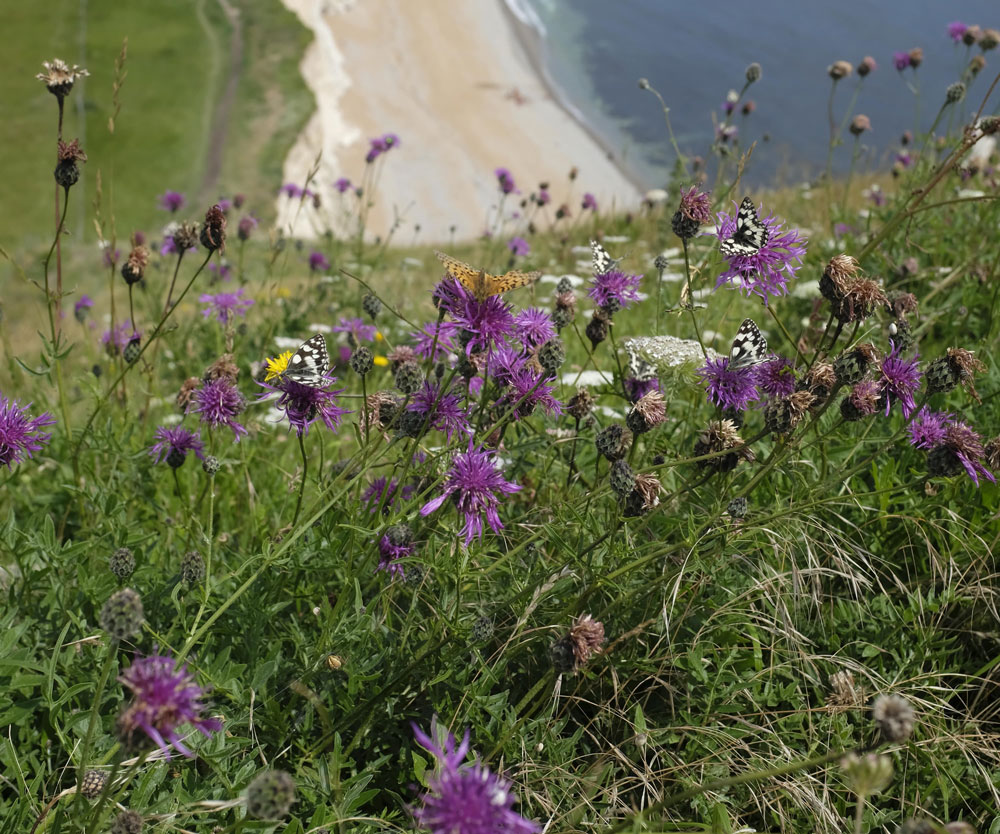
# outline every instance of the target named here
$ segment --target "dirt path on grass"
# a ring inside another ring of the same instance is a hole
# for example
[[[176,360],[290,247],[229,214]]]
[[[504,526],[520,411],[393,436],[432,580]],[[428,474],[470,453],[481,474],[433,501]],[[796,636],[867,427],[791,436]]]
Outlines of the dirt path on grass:
[[[230,116],[235,99],[242,68],[244,45],[242,17],[239,10],[227,0],[218,0],[220,7],[231,25],[232,29],[229,45],[229,57],[226,80],[222,95],[214,108],[203,177],[201,187],[202,193],[212,199],[211,192],[216,188],[221,172]]]

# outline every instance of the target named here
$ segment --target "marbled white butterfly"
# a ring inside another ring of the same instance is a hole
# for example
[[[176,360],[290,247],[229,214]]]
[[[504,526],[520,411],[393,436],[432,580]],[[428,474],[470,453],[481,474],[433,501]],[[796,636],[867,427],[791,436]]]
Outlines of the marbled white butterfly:
[[[646,382],[657,377],[657,367],[640,356],[638,351],[634,345],[627,341],[625,345],[627,356],[627,376],[641,382]]]
[[[622,259],[613,259],[610,254],[598,241],[592,239],[590,242],[592,253],[593,272],[595,276],[604,274],[615,268]]]
[[[732,236],[720,242],[720,252],[726,258],[755,255],[768,241],[769,235],[767,227],[759,220],[757,212],[753,202],[749,197],[744,197],[738,211],[735,230]]]
[[[768,350],[767,343],[756,324],[749,318],[743,321],[732,344],[728,366],[728,370],[739,370],[759,364],[766,361]]]
[[[290,380],[309,387],[318,388],[326,384],[326,375],[329,369],[329,359],[325,339],[322,334],[315,334],[300,346],[289,360],[283,375]]]

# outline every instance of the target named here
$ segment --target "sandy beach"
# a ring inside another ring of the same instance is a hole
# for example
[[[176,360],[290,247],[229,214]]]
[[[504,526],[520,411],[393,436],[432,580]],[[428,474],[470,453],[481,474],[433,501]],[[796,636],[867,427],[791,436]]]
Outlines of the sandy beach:
[[[565,201],[576,214],[585,191],[594,194],[601,209],[635,206],[641,197],[637,188],[580,123],[558,103],[535,68],[538,59],[526,50],[525,36],[500,0],[324,0],[283,0],[316,35],[302,60],[303,76],[316,96],[318,108],[284,163],[284,181],[303,185],[319,158],[319,168],[309,187],[320,196],[320,212],[282,195],[278,201],[278,224],[298,237],[314,237],[327,223],[343,233],[342,208],[354,195],[338,193],[332,184],[342,176],[359,185],[364,179],[369,138],[391,133],[398,135],[400,144],[374,164],[380,166],[368,226],[370,235],[385,235],[398,217],[397,240],[411,241],[417,224],[423,243],[479,236],[499,198],[494,169],[509,168],[524,198],[546,181],[552,198],[549,212]],[[572,184],[567,174],[574,165],[580,173]]]

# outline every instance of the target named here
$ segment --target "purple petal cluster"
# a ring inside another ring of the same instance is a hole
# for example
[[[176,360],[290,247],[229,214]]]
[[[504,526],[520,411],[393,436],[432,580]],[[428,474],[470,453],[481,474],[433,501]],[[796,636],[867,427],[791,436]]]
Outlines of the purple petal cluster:
[[[335,189],[342,194],[353,188],[351,181],[345,177],[340,177],[333,184]]]
[[[514,333],[515,322],[511,306],[499,296],[490,296],[481,302],[459,285],[462,299],[459,308],[452,311],[456,326],[461,330],[469,331],[473,336],[466,346],[467,355],[477,350],[489,352],[507,341]]]
[[[719,276],[716,283],[717,288],[728,282],[745,292],[747,296],[759,295],[766,305],[771,297],[787,295],[787,281],[794,278],[805,253],[804,241],[797,229],[786,230],[773,214],[765,217],[761,214],[761,221],[768,231],[768,242],[752,254],[738,255],[727,258],[729,268]],[[737,215],[736,211],[731,214],[718,213],[716,235],[721,242],[733,236],[736,229]]]
[[[893,55],[893,65],[897,71],[902,72],[911,65],[911,59],[909,53],[904,51],[896,51]]]
[[[192,432],[180,426],[168,427],[162,426],[157,428],[154,435],[155,441],[148,451],[158,464],[174,455],[179,455],[184,459],[192,450],[198,459],[204,460],[203,444],[199,432]]]
[[[208,305],[201,311],[204,317],[209,318],[214,315],[217,321],[225,325],[229,324],[232,319],[245,316],[248,309],[255,304],[255,300],[244,296],[244,290],[241,286],[236,292],[227,292],[215,294],[202,294],[199,299],[200,302]]]
[[[947,24],[947,32],[950,38],[956,43],[961,43],[963,36],[968,29],[968,26],[964,23],[959,21],[955,21]]]
[[[531,248],[529,243],[521,237],[515,236],[508,241],[507,248],[516,256],[525,256],[529,254]]]
[[[34,453],[40,451],[51,439],[51,433],[42,429],[55,424],[56,419],[46,412],[32,418],[28,413],[31,403],[25,406],[0,394],[0,464],[13,470],[13,465],[32,458]]]
[[[582,204],[582,209],[596,211],[598,206],[595,196],[592,193],[588,192],[583,195]]]
[[[514,320],[515,326],[515,333],[522,344],[529,349],[543,344],[556,336],[555,326],[550,316],[546,311],[536,308],[525,308],[516,315]]]
[[[513,808],[515,799],[509,782],[493,773],[478,760],[471,763],[463,763],[469,751],[469,730],[457,748],[454,736],[450,732],[440,746],[414,724],[413,728],[417,742],[436,758],[435,772],[427,778],[428,791],[420,797],[420,806],[410,809],[417,824],[435,834],[532,834],[541,830],[538,825],[520,816]],[[432,726],[432,733],[436,733],[436,721]]]
[[[450,443],[454,434],[459,431],[471,437],[473,430],[469,421],[468,414],[462,404],[461,396],[451,391],[441,392],[441,386],[425,381],[421,389],[415,394],[407,407],[408,411],[417,413],[424,417],[430,427],[444,433]]]
[[[944,412],[935,412],[924,406],[919,411],[907,428],[910,438],[910,444],[919,449],[929,450],[943,443],[946,437],[948,425],[952,423],[954,415]]]
[[[640,300],[638,289],[642,276],[638,274],[628,274],[618,270],[612,270],[593,277],[593,284],[588,292],[589,297],[599,306],[625,309],[635,302]]]
[[[448,498],[452,499],[458,510],[464,517],[463,532],[467,547],[475,537],[482,538],[484,516],[492,531],[499,532],[503,527],[497,511],[499,504],[498,494],[511,494],[522,490],[519,485],[506,481],[502,473],[496,466],[494,455],[478,447],[474,448],[471,439],[468,450],[455,456],[445,482],[443,493],[430,501],[421,508],[420,515],[426,516],[438,509]]]
[[[392,133],[386,133],[379,137],[375,137],[369,140],[369,150],[365,158],[366,163],[372,163],[381,155],[388,152],[390,149],[399,145],[400,141],[397,135]]]
[[[646,380],[641,380],[631,377],[624,378],[624,386],[629,402],[633,404],[650,392],[661,390],[659,381],[656,377]]]
[[[795,376],[792,361],[786,358],[775,355],[771,359],[756,366],[755,371],[756,383],[763,395],[774,397],[783,397],[791,395],[795,389]]]
[[[306,436],[309,428],[317,419],[322,421],[330,431],[336,432],[343,417],[352,412],[337,405],[337,397],[344,389],[330,390],[329,386],[337,380],[332,377],[327,377],[324,387],[311,387],[282,376],[277,378],[271,383],[258,381],[257,384],[266,390],[257,401],[266,400],[271,394],[276,393],[280,395],[275,405],[277,409],[284,412],[289,422],[290,427],[295,429],[299,437]]]
[[[420,331],[411,333],[411,337],[414,343],[414,348],[418,355],[426,359],[430,359],[435,362],[446,357],[450,353],[455,353],[453,338],[457,330],[456,326],[453,322],[440,320],[433,322],[426,323]]]
[[[311,198],[316,195],[310,189],[301,187],[294,183],[284,183],[278,191],[284,194],[290,198],[295,199],[306,199]]]
[[[190,410],[200,415],[201,422],[205,423],[212,427],[227,426],[235,435],[234,442],[239,442],[241,436],[249,434],[248,430],[235,419],[245,410],[246,401],[235,385],[227,378],[221,377],[204,383],[194,394]]]
[[[557,415],[562,413],[561,403],[552,396],[555,386],[545,381],[544,374],[539,374],[532,370],[525,364],[511,374],[508,391],[501,398],[498,404],[513,409],[514,419],[518,420],[530,416],[539,404],[549,415]]]
[[[160,195],[158,199],[160,207],[174,214],[183,207],[186,201],[184,195],[177,191],[171,190],[167,190],[164,194]]]
[[[202,717],[205,691],[197,685],[186,664],[178,668],[173,657],[155,654],[146,657],[138,656],[118,680],[132,692],[132,699],[118,718],[118,732],[128,743],[138,729],[145,733],[167,758],[171,758],[170,745],[187,757],[194,757],[194,753],[186,746],[177,731],[183,724],[189,724],[207,737],[213,732],[222,729],[219,720]]]
[[[719,357],[714,359],[708,359],[703,367],[696,372],[706,385],[708,400],[714,404],[724,409],[746,410],[750,404],[759,400],[760,396],[757,386],[756,368],[752,367],[729,371],[729,357]]]
[[[332,332],[345,333],[352,337],[356,343],[369,342],[374,341],[377,331],[376,326],[367,324],[360,318],[345,318],[341,317],[338,325],[331,328]]]
[[[500,189],[503,194],[508,194],[516,190],[516,185],[511,173],[508,169],[502,167],[495,169],[494,173],[497,178]]]
[[[979,476],[981,475],[992,482],[996,482],[995,477],[985,467],[981,461],[985,452],[981,436],[965,422],[954,420],[946,427],[944,440],[942,445],[950,450],[960,462],[977,487],[980,485]]]
[[[331,263],[323,253],[318,251],[315,251],[310,254],[308,259],[309,267],[312,272],[325,272],[330,271]]]
[[[404,544],[394,544],[388,535],[384,535],[380,538],[378,546],[380,558],[376,570],[381,571],[386,571],[392,576],[406,577],[401,561],[413,555],[416,549],[415,543],[411,542]]]
[[[400,490],[398,480],[381,476],[376,478],[366,487],[361,496],[361,501],[367,508],[369,512],[373,513],[377,511],[380,505],[384,505],[383,509],[392,507],[398,495],[401,500],[406,501],[412,496],[414,487],[410,485],[403,486]]]
[[[908,418],[915,408],[914,395],[920,386],[921,373],[918,367],[919,357],[915,356],[911,359],[901,359],[897,345],[893,345],[891,352],[881,361],[880,368],[883,391],[886,400],[885,411],[887,417],[894,401],[900,401],[904,416]]]
[[[110,329],[103,333],[100,340],[110,355],[116,355],[121,353],[132,339],[137,337],[141,338],[142,332],[134,330],[130,319],[115,327],[113,333]]]
[[[84,294],[74,303],[74,316],[81,324],[85,321],[90,309],[94,306],[94,301],[88,295]]]

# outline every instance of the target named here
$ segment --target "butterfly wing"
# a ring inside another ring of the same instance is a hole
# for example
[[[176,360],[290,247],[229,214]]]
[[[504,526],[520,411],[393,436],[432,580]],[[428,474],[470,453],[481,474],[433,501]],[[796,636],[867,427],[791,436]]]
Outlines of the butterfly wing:
[[[539,278],[542,273],[538,271],[526,272],[511,270],[499,276],[483,275],[486,282],[486,295],[496,295],[531,284]]]
[[[728,370],[740,370],[760,363],[766,360],[768,350],[766,341],[755,322],[748,318],[743,321],[732,344],[728,366]]]
[[[769,238],[768,228],[760,221],[753,201],[748,197],[744,197],[737,214],[736,227],[732,236],[720,242],[720,252],[726,258],[755,255],[766,244]]]
[[[618,261],[612,257],[598,241],[591,239],[590,244],[592,252],[592,257],[593,271],[594,275],[602,275],[609,271],[617,265]]]
[[[657,370],[656,366],[640,356],[636,346],[630,343],[626,343],[627,363],[627,376],[641,382],[647,382],[657,377]]]
[[[448,273],[457,280],[467,289],[475,295],[478,301],[483,301],[488,295],[495,294],[487,290],[489,286],[497,277],[482,270],[476,269],[468,264],[439,251],[434,253],[444,265]]]
[[[329,359],[325,339],[322,334],[315,334],[300,346],[290,359],[284,373],[285,377],[297,383],[311,387],[322,387],[326,382],[326,375],[329,369]]]

